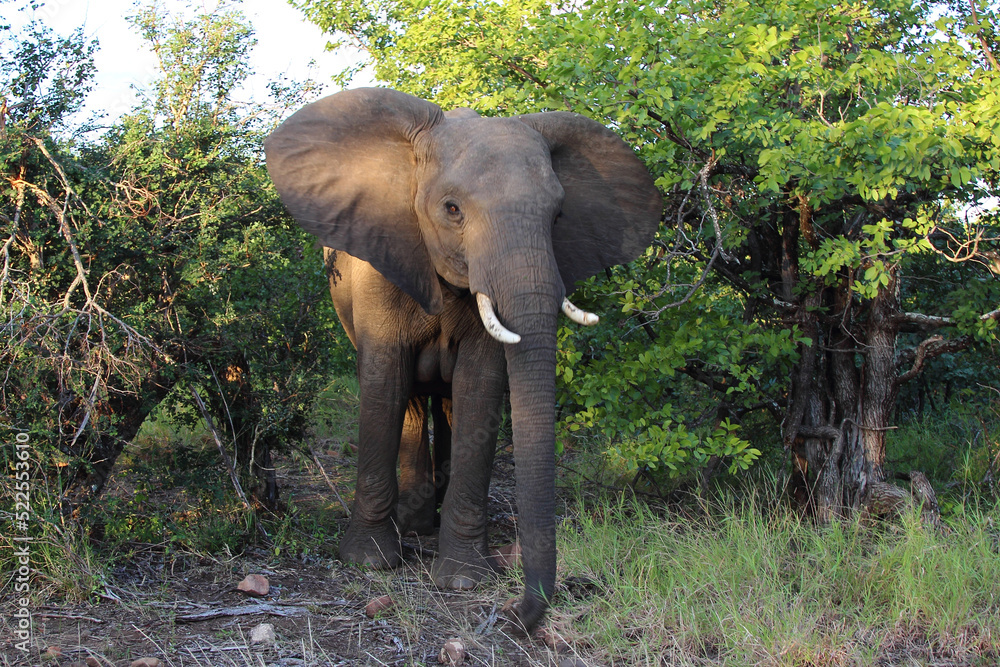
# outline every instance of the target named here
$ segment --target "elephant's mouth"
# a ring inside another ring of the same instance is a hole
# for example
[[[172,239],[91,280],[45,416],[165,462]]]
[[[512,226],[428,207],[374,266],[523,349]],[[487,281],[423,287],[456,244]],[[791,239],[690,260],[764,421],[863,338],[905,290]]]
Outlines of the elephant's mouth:
[[[471,294],[470,288],[456,285],[445,279],[439,276],[441,284],[450,292],[458,298],[463,298]]]
[[[439,273],[446,282],[458,287],[468,287],[469,264],[465,258],[455,254],[446,254],[443,259],[443,263],[447,270],[447,273],[439,271]]]

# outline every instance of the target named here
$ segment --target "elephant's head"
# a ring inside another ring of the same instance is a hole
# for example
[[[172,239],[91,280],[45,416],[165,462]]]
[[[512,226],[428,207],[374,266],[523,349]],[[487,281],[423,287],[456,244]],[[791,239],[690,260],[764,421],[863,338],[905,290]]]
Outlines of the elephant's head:
[[[662,201],[645,167],[612,131],[580,115],[563,112],[540,113],[511,118],[483,118],[468,109],[445,114],[436,105],[386,88],[343,91],[304,107],[279,127],[266,141],[268,167],[283,201],[298,222],[327,246],[365,260],[433,315],[442,309],[442,280],[477,295],[488,331],[506,345],[526,593],[515,614],[526,627],[533,627],[543,614],[555,582],[554,399],[557,314],[576,281],[636,257],[649,245],[661,217]]]

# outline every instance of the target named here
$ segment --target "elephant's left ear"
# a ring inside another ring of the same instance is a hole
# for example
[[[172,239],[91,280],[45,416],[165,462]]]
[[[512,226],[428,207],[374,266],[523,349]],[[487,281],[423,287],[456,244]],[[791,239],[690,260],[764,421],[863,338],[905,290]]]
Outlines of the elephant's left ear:
[[[545,112],[520,116],[520,120],[542,134],[549,144],[553,167],[565,191],[562,213],[553,230],[553,247],[557,263],[568,294],[573,291],[575,282],[597,274],[605,268],[633,260],[650,245],[661,219],[663,206],[662,197],[644,165],[616,134],[599,123],[580,115],[566,112]]]

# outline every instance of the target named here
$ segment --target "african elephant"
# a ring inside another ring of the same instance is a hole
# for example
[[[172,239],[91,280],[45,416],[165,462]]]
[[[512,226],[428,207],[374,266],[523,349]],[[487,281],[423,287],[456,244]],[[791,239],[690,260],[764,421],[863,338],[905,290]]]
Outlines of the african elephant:
[[[555,587],[556,557],[554,433],[557,316],[561,310],[583,324],[594,324],[596,316],[578,310],[565,298],[577,281],[638,256],[650,243],[661,218],[662,200],[647,170],[618,136],[597,122],[568,112],[535,113],[511,118],[485,118],[466,108],[445,113],[435,104],[388,89],[357,89],[340,92],[303,107],[277,128],[265,141],[267,167],[285,206],[299,223],[328,248],[335,308],[357,351],[360,398],[358,469],[354,510],[339,549],[343,560],[378,566],[395,566],[400,560],[396,465],[403,439],[403,477],[408,473],[407,457],[426,439],[427,396],[437,398],[436,413],[450,402],[450,419],[435,419],[435,430],[450,426],[450,481],[441,506],[439,548],[432,572],[438,587],[471,587],[491,570],[486,533],[486,501],[504,392],[509,388],[525,593],[510,614],[528,631],[541,620]]]

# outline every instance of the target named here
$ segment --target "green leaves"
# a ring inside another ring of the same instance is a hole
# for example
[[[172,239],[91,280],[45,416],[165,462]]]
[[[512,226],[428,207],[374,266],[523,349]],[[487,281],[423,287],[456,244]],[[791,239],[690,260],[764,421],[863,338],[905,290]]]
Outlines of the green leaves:
[[[70,455],[78,482],[97,464],[108,468],[156,404],[163,399],[184,401],[187,392],[169,392],[176,383],[200,383],[232,440],[248,445],[237,458],[244,464],[251,446],[276,448],[302,435],[306,415],[329,370],[350,355],[340,343],[320,256],[311,239],[285,215],[262,164],[261,148],[273,111],[235,103],[229,96],[245,76],[253,32],[240,13],[224,9],[182,17],[151,6],[139,11],[134,23],[153,44],[162,67],[153,98],[98,136],[73,142],[57,140],[51,131],[86,91],[90,49],[79,35],[60,40],[35,25],[18,43],[20,56],[0,66],[7,105],[1,105],[2,210],[10,241],[3,248],[5,271],[0,284],[0,308],[15,329],[0,355],[19,384],[0,396],[0,409],[10,425],[49,434],[55,447]],[[286,101],[299,95],[294,86],[285,87]]]
[[[332,5],[310,0],[304,3],[324,28],[345,31],[367,50],[382,81],[451,106],[470,106],[482,112],[511,114],[547,109],[572,110],[604,122],[635,148],[667,197],[666,223],[653,250],[632,267],[586,286],[596,312],[622,314],[615,330],[606,318],[597,330],[564,337],[559,367],[565,428],[601,432],[622,462],[680,473],[698,463],[701,451],[740,458],[737,446],[715,432],[716,412],[768,409],[778,422],[788,415],[792,369],[802,353],[819,370],[834,339],[864,341],[872,306],[881,295],[916,302],[929,284],[947,284],[958,299],[957,281],[941,278],[943,249],[995,248],[997,234],[980,247],[955,214],[965,205],[996,193],[1000,171],[1000,89],[997,70],[977,43],[989,46],[994,14],[980,6],[981,21],[965,15],[966,8],[947,10],[901,0],[840,4],[810,0],[679,0],[498,3],[473,0],[360,0]],[[809,372],[813,385],[796,389],[823,402],[836,394],[827,371]],[[946,315],[954,309],[944,294],[921,302],[931,313]],[[826,405],[825,414],[844,414],[861,406]],[[984,295],[975,304],[992,309]]]
[[[559,402],[563,410],[560,427],[566,435],[588,432],[600,434],[610,457],[627,470],[642,468],[676,477],[704,465],[711,456],[723,457],[735,470],[746,469],[760,454],[741,434],[739,426],[723,418],[714,426],[710,416],[717,410],[720,399],[735,412],[759,402],[776,379],[775,375],[795,352],[794,332],[768,331],[755,324],[743,325],[723,313],[703,312],[714,301],[711,297],[655,323],[639,324],[647,316],[638,314],[656,307],[656,302],[638,296],[639,284],[616,275],[611,280],[589,280],[586,298],[598,298],[600,303],[624,289],[624,309],[632,315],[616,323],[611,317],[586,333],[568,328],[561,329],[557,372],[560,382]],[[605,312],[609,309],[587,304],[589,308]]]

